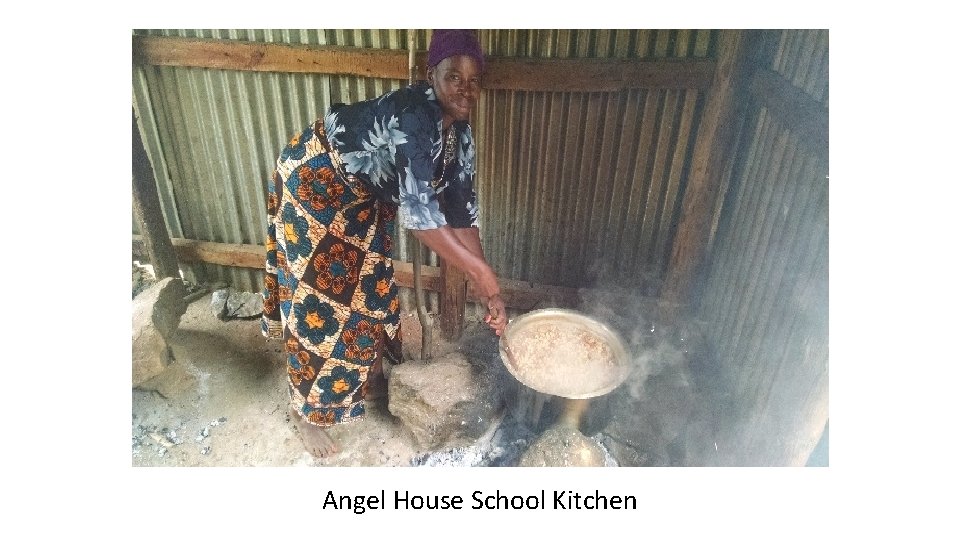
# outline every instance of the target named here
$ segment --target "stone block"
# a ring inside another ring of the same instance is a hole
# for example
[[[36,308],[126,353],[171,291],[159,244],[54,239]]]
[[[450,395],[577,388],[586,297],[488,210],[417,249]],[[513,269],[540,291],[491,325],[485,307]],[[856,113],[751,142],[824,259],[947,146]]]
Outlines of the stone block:
[[[172,353],[167,340],[173,335],[186,308],[183,298],[186,289],[181,279],[166,278],[153,284],[133,299],[132,336],[132,381],[134,388],[161,373],[172,361]]]
[[[263,298],[260,292],[253,293],[236,291],[231,288],[223,288],[214,291],[211,298],[211,310],[219,320],[245,319],[261,317],[263,308]]]
[[[576,429],[564,424],[557,424],[544,432],[527,450],[521,458],[519,465],[526,467],[601,467],[606,465],[607,460],[605,451],[596,441],[585,436]]]
[[[419,446],[426,449],[435,449],[453,441],[478,438],[485,432],[502,405],[489,373],[472,366],[460,353],[453,352],[429,362],[408,362],[391,367],[388,384],[388,409],[411,433]]]

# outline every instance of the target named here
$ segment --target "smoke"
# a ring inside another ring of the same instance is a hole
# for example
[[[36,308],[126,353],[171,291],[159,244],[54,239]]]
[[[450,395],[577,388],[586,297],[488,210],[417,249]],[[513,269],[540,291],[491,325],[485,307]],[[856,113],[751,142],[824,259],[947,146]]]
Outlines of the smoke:
[[[684,355],[680,351],[661,341],[653,348],[640,351],[634,355],[631,375],[624,385],[631,396],[637,400],[645,400],[647,392],[647,383],[649,379],[663,373],[669,372],[672,376],[665,381],[677,391],[687,390],[690,386],[689,373]]]
[[[604,288],[581,289],[579,310],[606,325],[622,338],[631,362],[631,376],[626,383],[632,396],[638,399],[642,398],[644,385],[647,379],[660,373],[669,368],[685,369],[686,359],[683,350],[676,347],[675,342],[684,340],[658,322],[656,299],[641,295],[636,289],[616,286],[608,286]],[[687,384],[687,375],[682,373],[683,384]]]
[[[622,386],[611,394],[602,418],[592,420],[603,432],[606,441],[616,448],[622,465],[654,465],[693,466],[711,465],[716,453],[715,444],[717,432],[716,413],[719,409],[713,389],[719,379],[699,323],[675,319],[670,326],[661,322],[657,300],[635,287],[614,284],[580,290],[579,310],[601,322],[620,335],[630,357],[631,373]]]

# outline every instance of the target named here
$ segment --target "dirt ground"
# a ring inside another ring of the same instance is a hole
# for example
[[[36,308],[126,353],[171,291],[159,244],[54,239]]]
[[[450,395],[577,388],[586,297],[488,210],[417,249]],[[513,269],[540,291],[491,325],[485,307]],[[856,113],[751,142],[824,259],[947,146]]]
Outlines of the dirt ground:
[[[288,411],[286,355],[279,340],[267,340],[261,335],[259,317],[222,320],[211,305],[215,293],[195,291],[169,343],[175,360],[159,377],[167,381],[155,390],[132,390],[132,464],[137,467],[187,467],[326,466],[335,467],[512,466],[522,463],[522,458],[544,429],[561,419],[566,401],[561,399],[540,401],[543,396],[523,387],[507,371],[500,360],[497,338],[483,322],[468,316],[463,338],[457,343],[444,342],[435,326],[432,349],[434,359],[450,355],[465,358],[487,375],[478,379],[488,398],[503,405],[481,436],[451,441],[443,448],[417,447],[424,443],[387,410],[387,399],[367,403],[365,419],[328,430],[342,451],[330,457],[319,460],[306,451]],[[602,313],[604,317],[633,332],[630,346],[638,346],[632,376],[613,393],[593,400],[581,426],[582,434],[603,450],[603,466],[655,466],[710,465],[715,451],[717,417],[725,402],[715,398],[723,394],[709,387],[722,379],[711,375],[708,361],[690,372],[689,360],[709,356],[693,353],[701,348],[688,341],[678,350],[661,328],[659,334],[628,306],[619,305],[619,313]],[[411,302],[402,302],[401,320],[404,354],[408,362],[420,361],[421,328]],[[153,280],[135,262],[133,289],[135,295]],[[567,463],[563,448],[558,447],[548,463]],[[391,366],[384,366],[389,379]]]
[[[287,407],[285,357],[279,341],[267,340],[260,334],[259,320],[219,320],[210,308],[211,297],[209,293],[189,303],[171,343],[176,365],[167,368],[186,374],[166,397],[155,391],[134,389],[132,403],[132,461],[134,466],[221,467],[242,466],[409,466],[418,451],[411,436],[394,416],[390,415],[383,400],[368,406],[364,420],[334,428],[331,432],[341,446],[341,452],[329,458],[317,460],[305,450],[291,422]],[[415,314],[403,313],[404,344],[419,344],[419,326]]]

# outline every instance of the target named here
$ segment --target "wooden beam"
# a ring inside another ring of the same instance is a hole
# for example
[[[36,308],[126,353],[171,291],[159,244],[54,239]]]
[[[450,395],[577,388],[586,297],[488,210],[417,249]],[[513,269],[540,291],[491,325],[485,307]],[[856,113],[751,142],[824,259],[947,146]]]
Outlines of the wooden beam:
[[[379,78],[409,80],[411,71],[418,80],[426,77],[426,51],[415,52],[415,66],[411,69],[408,51],[401,49],[381,49],[309,45],[300,45],[161,36],[133,36],[133,60],[139,65],[177,66],[246,71],[312,73],[361,76]],[[573,92],[606,92],[637,88],[668,89],[707,89],[713,81],[716,62],[711,59],[622,59],[560,58],[536,59],[505,57],[488,57],[483,85],[485,89]]]
[[[578,289],[566,287],[529,283],[531,282],[497,277],[501,291],[500,295],[506,305],[512,309],[524,311],[550,307],[576,308],[580,302],[580,294]],[[479,302],[479,296],[468,282],[467,299],[472,302]]]
[[[265,262],[265,246],[246,244],[227,244],[185,239],[173,238],[171,244],[182,262],[198,262],[237,267],[257,269],[263,269]],[[548,307],[561,307],[576,308],[580,302],[580,292],[575,288],[536,284],[524,281],[502,278],[498,278],[502,298],[509,308],[524,311]],[[413,289],[413,263],[393,259],[394,277],[398,286]],[[441,269],[435,266],[422,266],[421,273],[424,290],[442,293]],[[148,257],[143,237],[133,234],[132,251],[135,256]],[[466,299],[471,302],[479,302],[479,297],[468,283]],[[653,304],[656,299],[649,299]]]
[[[810,149],[825,157],[828,155],[829,143],[829,115],[828,108],[778,74],[768,69],[759,69],[752,75],[749,85],[749,90],[758,103],[768,109],[778,122],[801,137]]]
[[[184,262],[195,263],[200,262],[226,266],[261,269],[265,268],[265,247],[259,245],[219,243],[177,238],[173,238],[172,244],[180,260]],[[145,255],[140,248],[140,237],[133,235],[133,254]]]
[[[133,214],[143,238],[144,248],[153,264],[155,274],[159,280],[168,277],[179,277],[179,264],[168,233],[163,215],[155,180],[154,170],[147,154],[140,132],[135,111],[132,115],[132,182]]]
[[[393,259],[394,273],[394,279],[398,286],[414,289],[413,270],[413,263],[399,260]],[[435,266],[429,266],[421,265],[421,277],[423,289],[426,290],[439,292],[442,288],[440,273],[440,268]]]
[[[711,89],[708,94],[692,157],[692,166],[681,207],[681,214],[675,236],[662,295],[664,302],[669,305],[687,305],[692,300],[690,296],[704,261],[722,176],[722,161],[730,145],[738,94],[742,84],[747,48],[744,43],[744,32],[739,30],[722,30],[718,39],[717,67]],[[662,316],[667,321],[679,314],[668,309]]]
[[[439,310],[441,333],[446,340],[458,340],[462,334],[464,321],[467,295],[467,281],[464,273],[440,258],[440,279],[441,285]]]
[[[158,36],[133,36],[133,59],[135,64],[148,65],[194,67],[246,71],[313,73],[360,76],[393,79],[408,79],[408,51],[401,50],[327,46],[316,46],[210,39]]]
[[[535,59],[500,57],[490,57],[482,84],[484,89],[498,89],[565,92],[606,92],[640,88],[655,89],[709,89],[713,79],[716,63],[710,59],[665,59],[653,60],[631,59],[588,59],[584,58],[568,59]]]

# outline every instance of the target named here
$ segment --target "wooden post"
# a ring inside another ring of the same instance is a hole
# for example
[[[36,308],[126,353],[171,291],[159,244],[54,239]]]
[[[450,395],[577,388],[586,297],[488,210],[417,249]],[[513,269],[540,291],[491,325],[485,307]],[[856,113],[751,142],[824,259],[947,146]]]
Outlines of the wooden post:
[[[146,251],[158,279],[169,277],[179,277],[179,267],[175,252],[164,221],[153,169],[144,146],[134,110],[132,128],[132,156],[133,212],[141,233]]]
[[[467,281],[464,273],[457,268],[448,264],[441,258],[440,263],[441,291],[440,296],[440,325],[443,336],[449,340],[458,340],[462,334],[467,294]]]
[[[722,30],[719,36],[716,68],[713,83],[707,98],[692,157],[692,167],[682,203],[681,214],[674,239],[662,297],[664,307],[660,316],[667,321],[673,320],[678,314],[680,307],[689,303],[705,258],[723,172],[723,162],[732,144],[738,96],[745,84],[743,72],[747,47],[744,30]]]

